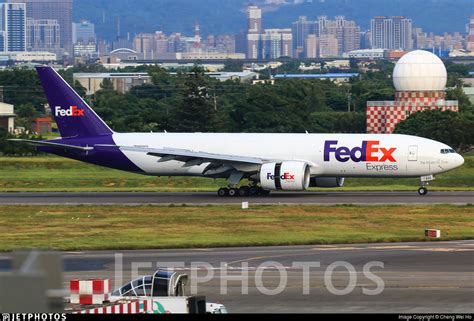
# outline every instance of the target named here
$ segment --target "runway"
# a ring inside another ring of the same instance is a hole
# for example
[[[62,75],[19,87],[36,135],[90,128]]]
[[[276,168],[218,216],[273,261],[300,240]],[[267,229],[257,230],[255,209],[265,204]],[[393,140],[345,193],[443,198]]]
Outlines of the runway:
[[[408,204],[449,204],[462,205],[474,203],[474,191],[442,192],[431,192],[427,195],[420,197],[415,190],[411,192],[275,192],[268,196],[256,197],[218,197],[215,193],[205,192],[197,192],[193,193],[187,192],[178,193],[174,192],[135,192],[81,193],[65,193],[61,192],[47,193],[0,193],[0,205],[79,205],[139,205],[146,204],[165,205],[176,204],[199,205],[224,204],[239,204],[243,201],[249,201],[249,203],[270,205],[281,204],[335,205],[340,204],[372,205],[387,204],[395,205]]]
[[[345,312],[442,313],[471,313],[474,309],[474,241],[455,241],[449,242],[362,244],[268,247],[160,250],[76,252],[64,252],[65,271],[64,286],[72,278],[96,278],[103,277],[112,279],[115,285],[130,281],[133,269],[138,276],[150,274],[158,267],[171,267],[190,276],[187,293],[191,295],[191,285],[196,285],[196,295],[205,295],[208,300],[225,304],[231,312]],[[368,262],[377,263],[369,270],[382,281],[380,289],[375,279],[365,274],[364,267]],[[10,254],[0,254],[0,270],[8,269]],[[331,285],[338,290],[350,289],[345,295],[332,294]],[[267,292],[282,286],[281,292],[271,295]],[[306,275],[302,264],[313,264]],[[341,267],[341,261],[347,262],[354,270]],[[331,274],[328,267],[333,263],[339,266]],[[381,290],[379,294],[371,295],[367,290]],[[118,262],[123,262],[123,268],[115,267]],[[349,282],[352,277],[355,281],[352,289]],[[246,285],[242,286],[244,278],[248,283],[248,294]],[[228,279],[227,286],[221,286]]]

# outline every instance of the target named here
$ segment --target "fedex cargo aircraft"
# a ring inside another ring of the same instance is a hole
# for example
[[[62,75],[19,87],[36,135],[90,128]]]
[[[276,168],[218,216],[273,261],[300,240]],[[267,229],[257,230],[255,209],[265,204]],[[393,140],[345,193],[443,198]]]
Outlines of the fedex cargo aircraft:
[[[310,187],[342,187],[345,177],[421,177],[421,186],[418,191],[421,196],[427,193],[427,182],[434,179],[434,175],[460,167],[465,160],[450,147],[440,142],[418,137],[404,135],[348,134],[276,134],[230,133],[115,133],[60,76],[53,68],[39,65],[37,71],[62,138],[44,141],[16,140],[34,145],[41,151],[89,163],[134,173],[157,176],[196,176],[227,179],[229,185],[218,190],[218,196],[230,196],[263,195],[275,190],[292,191],[302,191]],[[236,188],[242,179],[248,179],[249,185]]]

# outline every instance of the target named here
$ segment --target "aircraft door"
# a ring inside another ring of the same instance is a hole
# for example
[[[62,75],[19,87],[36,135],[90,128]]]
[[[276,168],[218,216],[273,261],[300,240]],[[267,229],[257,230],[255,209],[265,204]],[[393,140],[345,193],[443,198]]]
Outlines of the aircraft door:
[[[408,161],[417,161],[418,150],[418,146],[416,145],[410,145],[408,151]]]

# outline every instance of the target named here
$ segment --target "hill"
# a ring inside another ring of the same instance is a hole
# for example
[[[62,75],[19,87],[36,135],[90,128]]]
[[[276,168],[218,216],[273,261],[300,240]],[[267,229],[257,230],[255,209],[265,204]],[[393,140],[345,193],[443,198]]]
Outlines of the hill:
[[[152,32],[158,30],[162,30],[167,33],[175,31],[190,35],[193,33],[194,22],[199,21],[203,34],[211,33],[216,34],[225,33],[234,34],[244,29],[246,24],[245,7],[250,1],[238,0],[120,0],[111,1],[105,0],[76,0],[74,4],[74,20],[87,19],[95,23],[99,35],[107,39],[113,39],[117,33],[117,18],[120,17],[121,32],[124,36],[128,31],[132,36],[138,32]],[[306,0],[305,3],[268,6],[264,7],[264,27],[287,27],[301,15],[307,15],[311,20],[322,14],[331,17],[338,15],[343,15],[358,22],[364,30],[369,28],[371,18],[376,15],[403,15],[413,19],[414,25],[439,34],[445,31],[450,32],[458,31],[464,33],[469,15],[474,13],[474,2],[469,0],[321,0]],[[259,4],[265,2],[261,0],[252,2]]]

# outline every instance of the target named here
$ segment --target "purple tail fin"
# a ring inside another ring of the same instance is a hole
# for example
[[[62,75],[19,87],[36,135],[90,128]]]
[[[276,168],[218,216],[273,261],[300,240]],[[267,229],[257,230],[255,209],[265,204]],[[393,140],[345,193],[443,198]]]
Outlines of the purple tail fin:
[[[36,68],[49,104],[62,138],[77,137],[86,137],[108,135],[114,133],[105,123],[69,85],[53,68],[46,66],[38,66]]]

